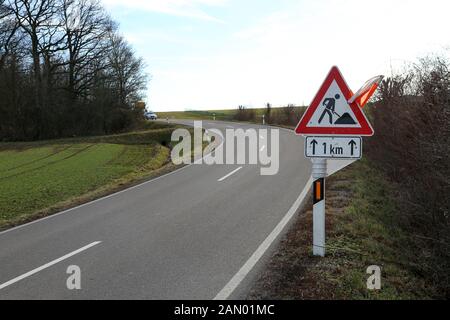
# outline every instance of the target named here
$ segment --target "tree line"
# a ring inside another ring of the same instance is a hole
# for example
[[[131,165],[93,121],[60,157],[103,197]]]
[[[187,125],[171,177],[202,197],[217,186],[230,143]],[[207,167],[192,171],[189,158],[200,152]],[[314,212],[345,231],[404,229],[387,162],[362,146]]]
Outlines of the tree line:
[[[35,140],[73,136],[114,133],[125,130],[137,122],[141,111],[134,109],[135,103],[141,99],[147,85],[147,76],[144,71],[145,65],[143,60],[137,57],[131,46],[119,33],[117,23],[113,21],[98,0],[0,0],[0,141]]]

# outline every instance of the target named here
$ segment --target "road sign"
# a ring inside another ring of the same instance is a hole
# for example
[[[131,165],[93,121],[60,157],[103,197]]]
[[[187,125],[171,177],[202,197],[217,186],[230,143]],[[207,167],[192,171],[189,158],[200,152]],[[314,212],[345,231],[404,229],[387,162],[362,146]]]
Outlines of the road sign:
[[[308,158],[321,158],[344,159],[360,159],[362,156],[362,141],[361,137],[315,137],[309,136],[306,138],[305,151],[305,156]]]
[[[372,136],[374,132],[363,112],[356,102],[348,103],[353,95],[342,75],[337,67],[333,67],[310,106],[305,113],[296,129],[296,133],[300,135],[341,135]]]
[[[350,104],[355,102],[362,108],[364,107],[373,95],[377,89],[382,80],[383,80],[384,76],[380,75],[382,76],[377,76],[370,79],[354,94],[352,98],[348,101]]]
[[[362,110],[363,106],[367,103],[376,90],[384,76],[378,76],[371,79],[354,95],[348,86],[338,68],[333,67],[307,110],[300,121],[295,130],[296,134],[307,136],[305,148],[305,156],[312,159],[312,176],[314,180],[313,233],[313,255],[325,257],[326,248],[325,243],[325,178],[344,168],[362,157],[362,136],[371,136],[375,133]]]

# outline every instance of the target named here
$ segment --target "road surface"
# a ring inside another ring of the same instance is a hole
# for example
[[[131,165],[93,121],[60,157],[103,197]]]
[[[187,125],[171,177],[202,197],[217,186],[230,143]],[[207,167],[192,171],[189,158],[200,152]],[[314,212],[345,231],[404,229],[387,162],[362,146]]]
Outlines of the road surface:
[[[280,130],[280,172],[275,176],[261,176],[259,165],[193,165],[157,179],[62,213],[0,234],[0,299],[212,299],[222,292],[219,298],[242,298],[251,280],[257,273],[261,261],[252,269],[252,256],[269,236],[288,212],[293,210],[310,177],[311,164],[303,156],[303,139],[286,130]],[[81,290],[68,290],[66,282],[70,275],[66,271],[71,265],[79,266],[81,273]],[[207,121],[203,123],[204,127],[216,129],[261,127],[253,125]],[[247,263],[250,272],[243,277],[235,274]]]

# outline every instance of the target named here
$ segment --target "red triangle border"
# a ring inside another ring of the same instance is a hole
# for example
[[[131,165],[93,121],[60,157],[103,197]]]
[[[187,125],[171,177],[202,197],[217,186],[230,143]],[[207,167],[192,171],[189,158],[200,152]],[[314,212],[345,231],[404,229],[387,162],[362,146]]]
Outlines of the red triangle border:
[[[351,98],[353,94],[344,79],[338,68],[334,66],[329,73],[310,106],[305,113],[297,126],[295,130],[296,134],[301,135],[345,135],[368,136],[374,136],[374,131],[360,107],[355,103],[350,104],[351,109],[355,115],[361,127],[362,128],[324,127],[307,127],[307,125],[310,120],[319,106],[329,88],[333,82],[335,80],[345,97],[347,102]]]

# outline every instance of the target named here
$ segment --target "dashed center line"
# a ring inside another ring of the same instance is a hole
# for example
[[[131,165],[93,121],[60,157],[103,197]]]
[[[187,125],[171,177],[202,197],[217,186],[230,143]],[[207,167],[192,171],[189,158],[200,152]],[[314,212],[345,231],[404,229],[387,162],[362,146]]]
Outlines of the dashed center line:
[[[264,145],[263,145],[260,150],[260,152],[263,152],[265,150],[266,146]]]
[[[24,279],[29,277],[56,264],[65,260],[66,260],[71,257],[89,249],[101,243],[101,241],[97,241],[90,244],[61,257],[50,262],[42,266],[32,270],[26,273],[0,285],[0,290],[1,290]]]
[[[231,172],[225,176],[218,180],[218,182],[221,182],[225,180],[231,176],[236,173],[243,168],[242,166],[238,168]]]

